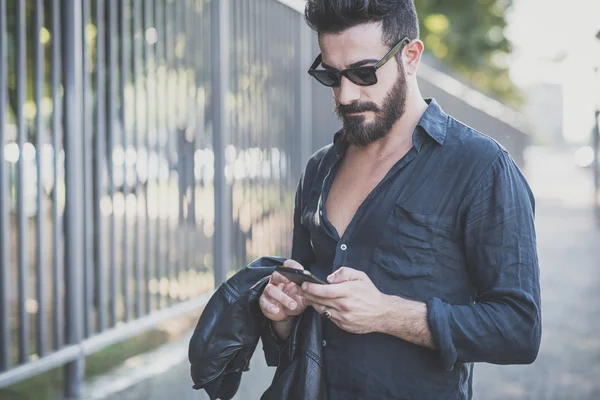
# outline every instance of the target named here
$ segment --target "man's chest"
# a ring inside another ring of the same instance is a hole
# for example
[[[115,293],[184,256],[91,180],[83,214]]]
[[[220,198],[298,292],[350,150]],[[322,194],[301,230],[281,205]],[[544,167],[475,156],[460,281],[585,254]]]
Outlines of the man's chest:
[[[383,165],[369,166],[361,170],[358,165],[346,166],[342,166],[332,182],[331,187],[328,193],[326,203],[327,217],[337,231],[340,238],[344,236],[345,231],[361,206],[377,186],[384,178],[392,165],[381,164]]]
[[[329,271],[345,266],[365,271],[382,291],[417,299],[427,299],[433,295],[450,300],[446,295],[458,295],[463,302],[470,296],[468,272],[461,232],[459,204],[451,195],[451,188],[446,188],[443,182],[439,182],[409,168],[384,178],[385,172],[358,179],[352,174],[345,174],[341,169],[328,187],[327,182],[319,189],[313,188],[311,199],[304,209],[302,221],[310,233],[313,249],[325,268]],[[326,227],[330,224],[338,231],[339,237],[335,238]]]

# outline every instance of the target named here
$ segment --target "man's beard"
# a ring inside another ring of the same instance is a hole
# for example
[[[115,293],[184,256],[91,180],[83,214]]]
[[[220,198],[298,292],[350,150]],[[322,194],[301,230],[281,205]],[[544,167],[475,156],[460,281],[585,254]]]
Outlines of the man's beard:
[[[372,102],[354,103],[347,105],[342,105],[336,99],[336,106],[335,111],[338,116],[343,122],[343,126],[341,139],[349,144],[364,147],[386,136],[395,124],[404,114],[407,94],[407,83],[402,68],[399,72],[399,77],[390,91],[387,95],[381,107]],[[370,111],[375,113],[373,121],[369,122],[365,122],[365,115],[349,115],[347,114]]]

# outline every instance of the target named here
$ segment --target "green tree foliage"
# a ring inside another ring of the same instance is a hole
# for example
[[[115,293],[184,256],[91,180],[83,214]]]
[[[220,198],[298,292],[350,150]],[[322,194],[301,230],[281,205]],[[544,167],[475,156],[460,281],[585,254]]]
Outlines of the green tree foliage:
[[[510,104],[517,105],[519,101],[518,93],[510,79],[506,62],[511,50],[511,44],[504,35],[504,30],[507,24],[506,15],[512,4],[512,0],[414,0],[420,20],[421,37],[428,52],[456,71],[480,90]]]

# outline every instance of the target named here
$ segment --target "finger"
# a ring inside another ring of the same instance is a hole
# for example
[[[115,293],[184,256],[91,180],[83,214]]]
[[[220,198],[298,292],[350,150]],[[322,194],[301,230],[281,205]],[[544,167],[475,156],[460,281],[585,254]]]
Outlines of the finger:
[[[265,294],[264,294],[260,297],[259,302],[259,304],[264,313],[274,316],[278,316],[276,315],[281,311],[279,306],[277,305],[275,301]]]
[[[354,269],[347,267],[341,267],[326,278],[329,283],[340,283],[348,281],[360,280],[364,280],[367,276],[364,272]]]
[[[276,286],[268,284],[264,291],[268,296],[285,307],[291,310],[295,310],[297,307],[297,302],[289,296],[283,292],[283,290]]]
[[[322,298],[328,299],[332,299],[346,296],[345,295],[346,287],[345,285],[329,285],[304,282],[302,288],[305,294],[308,294]]]
[[[304,298],[306,302],[318,311],[320,312],[323,307],[335,308],[335,300],[314,296],[308,293],[305,293]]]
[[[270,279],[272,284],[276,285],[283,284],[288,284],[292,283],[291,281],[284,276],[278,272],[274,271],[276,272],[273,272]]]
[[[309,306],[310,306],[310,302],[307,298],[300,294],[291,294],[290,297],[295,300],[300,307],[305,308]]]
[[[304,268],[301,264],[296,261],[291,259],[287,259],[283,264],[284,267],[292,268],[302,270],[304,270]]]

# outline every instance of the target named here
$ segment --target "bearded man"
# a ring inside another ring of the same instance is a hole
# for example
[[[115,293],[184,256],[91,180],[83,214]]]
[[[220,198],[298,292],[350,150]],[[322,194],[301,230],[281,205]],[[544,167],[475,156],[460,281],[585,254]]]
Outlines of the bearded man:
[[[299,287],[275,271],[259,302],[263,313],[269,320],[273,340],[285,343],[295,319],[311,306],[323,316],[324,375],[329,399],[472,399],[473,363],[528,364],[537,358],[541,335],[539,271],[534,223],[534,199],[526,180],[509,154],[500,144],[446,114],[434,99],[423,99],[416,77],[424,46],[419,39],[418,18],[412,0],[307,0],[305,15],[309,25],[317,32],[321,53],[307,72],[322,84],[331,87],[343,128],[334,135],[333,143],[311,156],[298,186],[295,205],[292,255],[285,266],[307,270],[330,284],[305,283]],[[270,365],[277,365],[277,348],[264,347]]]

